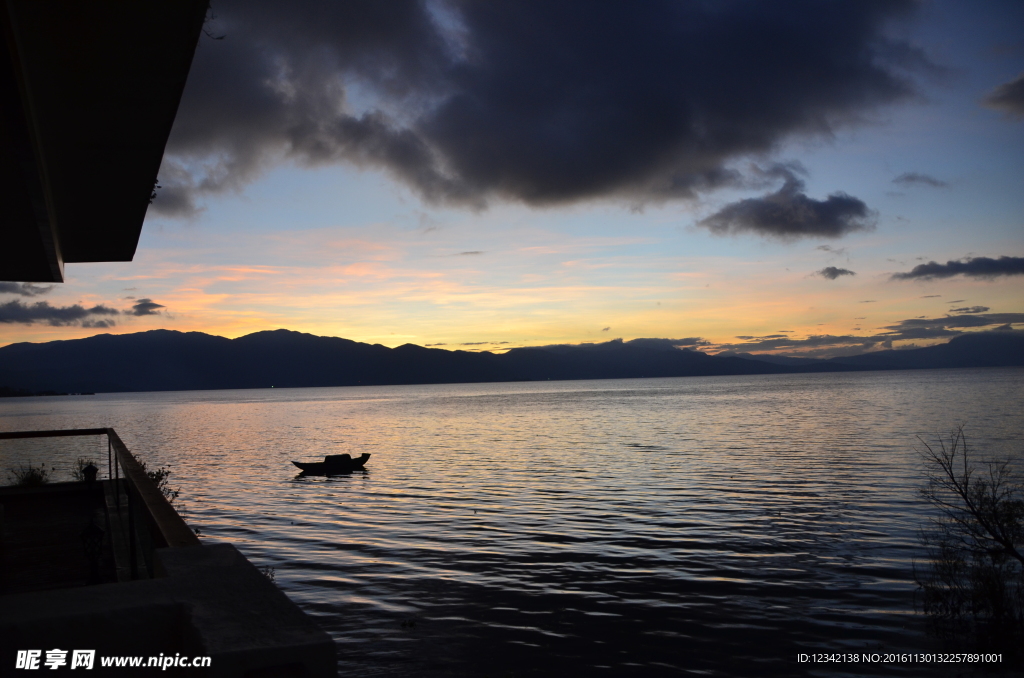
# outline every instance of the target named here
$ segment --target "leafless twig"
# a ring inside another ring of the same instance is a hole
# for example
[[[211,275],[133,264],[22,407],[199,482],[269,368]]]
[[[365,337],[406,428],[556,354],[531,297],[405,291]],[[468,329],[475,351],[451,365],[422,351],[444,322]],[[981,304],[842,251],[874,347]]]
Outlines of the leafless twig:
[[[947,635],[1013,648],[1018,645],[1024,625],[1024,557],[1021,552],[1024,539],[1024,489],[1009,460],[977,462],[972,458],[962,424],[934,446],[921,439],[921,454],[932,470],[921,496],[938,510],[938,516],[922,534],[922,540],[928,549],[928,566],[922,571],[915,570],[915,577],[923,595],[924,609]]]

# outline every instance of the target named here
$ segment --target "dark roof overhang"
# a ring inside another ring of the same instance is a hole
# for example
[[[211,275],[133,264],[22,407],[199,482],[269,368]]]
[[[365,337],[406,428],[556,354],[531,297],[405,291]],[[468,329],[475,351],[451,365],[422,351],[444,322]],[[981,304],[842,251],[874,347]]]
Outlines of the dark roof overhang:
[[[204,21],[209,0],[4,0],[0,15],[6,50],[0,55],[0,281],[62,282],[64,263],[132,260],[167,142]]]

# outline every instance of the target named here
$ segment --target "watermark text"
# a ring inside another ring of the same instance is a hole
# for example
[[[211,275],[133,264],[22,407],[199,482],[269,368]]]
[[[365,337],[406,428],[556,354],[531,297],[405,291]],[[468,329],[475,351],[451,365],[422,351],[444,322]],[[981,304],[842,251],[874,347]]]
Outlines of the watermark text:
[[[69,650],[54,648],[48,650],[36,649],[18,650],[16,655],[15,669],[24,670],[56,670],[60,669],[75,670],[91,670],[98,666],[105,668],[153,668],[165,671],[169,668],[205,668],[211,666],[211,656],[182,656],[179,652],[174,655],[144,656],[99,656],[97,661],[97,650]]]

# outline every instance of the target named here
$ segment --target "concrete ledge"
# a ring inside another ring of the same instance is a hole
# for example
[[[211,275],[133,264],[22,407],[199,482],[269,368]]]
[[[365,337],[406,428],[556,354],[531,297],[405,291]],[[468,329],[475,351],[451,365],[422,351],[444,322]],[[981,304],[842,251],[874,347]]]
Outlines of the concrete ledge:
[[[94,587],[48,591],[32,594],[17,594],[0,598],[0,663],[6,671],[14,668],[17,650],[38,649],[95,649],[98,655],[140,655],[151,656],[186,651],[181,632],[187,625],[188,609],[182,604],[152,591],[115,592],[108,589],[118,584],[109,584]]]
[[[206,654],[214,657],[212,675],[241,676],[255,669],[299,664],[308,676],[336,676],[336,659],[333,641],[320,627],[230,544],[157,550],[158,573],[166,574],[168,581],[175,581],[176,590],[191,603],[191,623]],[[223,665],[233,666],[232,673],[219,673],[217,668]]]
[[[158,578],[77,588],[0,596],[0,667],[13,668],[17,649],[96,649],[98,655],[204,655],[212,657],[210,669],[188,669],[187,675],[222,678],[251,678],[255,676],[336,677],[335,647],[331,638],[230,544],[156,550]],[[108,670],[113,675],[127,675],[124,668]],[[143,675],[160,669],[141,669]]]
[[[66,482],[46,483],[34,486],[0,486],[0,502],[6,497],[16,497],[74,493],[95,493],[103,481],[99,481],[94,485],[90,486],[82,482]]]

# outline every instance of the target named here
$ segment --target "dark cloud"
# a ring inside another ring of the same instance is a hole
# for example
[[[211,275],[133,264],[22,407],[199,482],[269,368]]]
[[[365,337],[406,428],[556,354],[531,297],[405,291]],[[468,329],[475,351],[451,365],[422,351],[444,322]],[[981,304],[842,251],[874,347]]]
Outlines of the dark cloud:
[[[962,334],[965,329],[989,328],[996,329],[1012,329],[1012,324],[1024,324],[1024,313],[999,313],[993,314],[980,313],[969,315],[949,316],[938,318],[916,318],[903,320],[895,324],[883,327],[881,331],[868,336],[848,335],[812,335],[802,339],[781,335],[749,336],[737,337],[742,343],[719,344],[714,347],[716,351],[750,352],[755,351],[784,351],[794,355],[809,357],[831,357],[851,354],[878,348],[892,348],[895,341],[949,338]]]
[[[893,179],[893,183],[904,185],[923,185],[938,188],[944,188],[950,185],[946,182],[928,175],[914,172],[907,172]]]
[[[6,282],[0,282],[0,293],[5,294],[14,294],[22,296],[30,297],[42,295],[49,293],[54,289],[55,285],[37,285],[30,283]]]
[[[950,312],[955,313],[965,313],[970,314],[983,313],[988,311],[991,309],[989,307],[981,306],[973,306],[969,307],[963,307],[950,309]]]
[[[77,325],[85,327],[111,327],[115,321],[103,316],[115,316],[121,314],[118,310],[101,305],[97,305],[91,308],[86,308],[78,304],[70,306],[52,306],[47,302],[37,302],[33,304],[24,304],[19,301],[13,301],[0,305],[0,323],[16,323],[28,325],[37,324],[44,324],[52,326],[62,326]]]
[[[941,318],[919,318],[907,319],[883,328],[885,331],[875,335],[870,339],[877,341],[887,341],[948,338],[962,334],[964,329],[991,328],[1000,325],[1010,325],[1014,323],[1024,323],[1024,313],[1005,313],[1001,314],[979,314],[955,316],[949,316]]]
[[[805,184],[797,175],[798,166],[777,164],[766,170],[761,170],[762,174],[784,179],[783,186],[776,192],[757,198],[749,198],[732,203],[697,223],[719,234],[750,232],[765,236],[789,239],[804,237],[841,237],[849,232],[874,229],[874,214],[863,201],[843,193],[830,194],[826,200],[818,200],[808,197],[803,191]]]
[[[610,331],[611,327],[609,326],[601,329],[602,332],[606,332]]]
[[[885,329],[901,333],[913,329],[923,328],[934,329],[953,329],[976,328],[1004,324],[1024,323],[1024,313],[979,313],[953,316],[947,316],[939,318],[909,319],[901,321],[895,325],[887,326]]]
[[[121,315],[142,316],[159,314],[158,309],[165,307],[145,297],[136,302],[130,310],[121,311],[101,304],[88,308],[78,304],[67,306],[52,306],[47,302],[37,302],[33,304],[24,304],[18,301],[13,301],[0,305],[0,323],[43,324],[54,326],[65,326],[74,325],[91,328],[108,328],[114,326],[117,322],[111,317]],[[25,296],[33,296],[47,293],[50,288],[43,288],[39,292],[39,286],[24,284],[23,288],[38,288],[27,293],[19,292]],[[0,291],[6,291],[1,286]]]
[[[627,345],[642,348],[654,348],[667,349],[690,348],[700,346],[709,346],[710,342],[699,337],[689,337],[678,339],[644,338],[639,338],[624,342]]]
[[[692,348],[700,346],[710,346],[711,342],[699,337],[688,337],[679,339],[657,338],[639,338],[627,341],[618,338],[607,341],[594,343],[548,345],[531,347],[557,352],[575,351],[579,350],[596,351],[615,349],[625,346],[647,349],[660,350],[676,350],[686,348]]]
[[[997,259],[986,257],[967,258],[957,261],[948,261],[945,265],[933,261],[915,266],[910,272],[896,273],[890,277],[895,280],[947,278],[959,275],[985,279],[992,279],[999,276],[1024,275],[1024,257],[1001,256]]]
[[[642,202],[693,196],[696,191],[736,183],[738,175],[729,166],[739,159],[770,152],[788,137],[813,135],[824,137],[843,125],[855,124],[876,107],[913,97],[914,87],[904,74],[928,65],[917,49],[884,33],[889,20],[912,12],[912,0],[762,3],[751,0],[723,3],[652,0],[642,3],[598,2],[348,1],[219,0],[209,32],[224,40],[201,40],[160,173],[161,188],[152,206],[157,212],[184,217],[195,212],[203,195],[239,188],[276,162],[292,161],[304,166],[343,163],[383,169],[431,202],[481,207],[494,198],[543,205],[606,197]],[[805,201],[818,214],[816,231],[843,232],[864,204],[839,193],[823,202]]]
[[[116,322],[110,319],[102,319],[98,320],[84,320],[80,323],[83,328],[94,328],[98,329],[109,328],[115,326]]]
[[[943,295],[925,295],[921,297],[919,298],[938,298],[942,296]]]
[[[481,255],[485,253],[482,251],[465,251],[454,254],[454,256],[462,256]]]
[[[854,271],[843,268],[833,267],[835,266],[829,266],[817,271],[816,274],[830,280],[834,280],[841,276],[848,276],[857,275]]]
[[[769,351],[784,350],[795,351],[803,355],[809,349],[832,349],[845,346],[854,346],[861,350],[869,350],[878,344],[879,340],[870,337],[847,335],[812,335],[802,339],[792,338],[781,335],[768,335],[761,337],[738,337],[743,343],[724,344],[716,345],[716,350],[745,352],[754,351]]]
[[[988,107],[1002,112],[1012,117],[1019,118],[1024,117],[1024,72],[1012,80],[997,87],[983,99],[983,104]]]
[[[164,308],[164,306],[154,302],[148,298],[142,298],[132,306],[132,310],[125,312],[135,316],[157,315],[161,313],[156,309]]]

